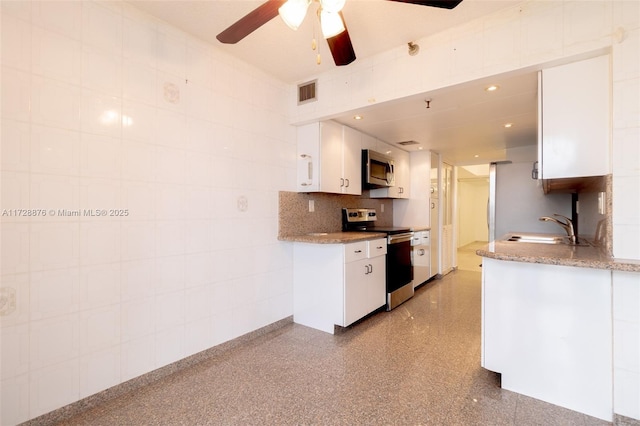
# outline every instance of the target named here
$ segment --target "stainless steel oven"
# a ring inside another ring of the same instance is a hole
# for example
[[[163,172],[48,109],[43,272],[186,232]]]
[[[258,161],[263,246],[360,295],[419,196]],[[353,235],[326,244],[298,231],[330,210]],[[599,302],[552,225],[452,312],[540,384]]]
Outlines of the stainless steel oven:
[[[387,311],[391,310],[407,300],[414,295],[413,282],[413,267],[411,257],[411,242],[413,234],[409,228],[388,226],[376,226],[377,215],[375,209],[359,209],[343,208],[343,231],[375,232],[387,234],[386,272],[386,307]]]
[[[413,266],[411,260],[411,242],[413,235],[412,231],[407,233],[391,234],[387,236],[386,286],[387,288],[387,310],[391,310],[414,295],[413,280]]]

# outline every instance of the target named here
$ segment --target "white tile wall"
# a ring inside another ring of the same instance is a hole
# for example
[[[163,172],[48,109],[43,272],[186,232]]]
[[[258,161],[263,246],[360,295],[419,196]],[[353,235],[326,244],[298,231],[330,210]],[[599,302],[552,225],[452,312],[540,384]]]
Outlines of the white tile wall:
[[[3,89],[1,95],[1,113],[3,118],[21,121],[29,121],[32,98],[31,100],[31,86],[30,75],[17,69],[10,68],[3,65],[1,80]],[[2,41],[6,40],[5,36]]]
[[[87,354],[80,359],[80,398],[83,398],[118,384],[121,376],[120,371],[121,366],[120,357],[120,345],[115,345],[109,348]]]
[[[29,170],[30,148],[30,131],[28,123],[14,121],[12,120],[1,120],[1,129],[2,145],[0,154],[1,156],[1,166],[3,171],[20,171],[25,172]]]
[[[74,131],[65,129],[35,125],[31,125],[31,171],[36,173],[68,175],[78,175],[80,170],[80,134]]]
[[[19,325],[11,326],[3,326],[0,330],[0,336],[2,339],[2,345],[0,348],[2,359],[2,363],[0,366],[0,376],[2,380],[17,377],[28,373],[29,365],[29,335],[28,324],[24,323]]]
[[[32,34],[32,72],[37,75],[41,75],[71,83],[76,83],[81,79],[83,61],[80,41],[68,37],[54,32],[34,27]]]
[[[82,4],[76,1],[60,1],[55,3],[43,1],[44,2],[32,2],[32,19],[33,23],[40,27],[66,36],[77,40],[81,40],[82,20]]]
[[[4,424],[9,424],[11,425],[20,423],[29,418],[30,414],[29,407],[29,374],[22,374],[22,375],[2,380],[0,383],[0,399],[3,409],[0,413],[0,420]],[[6,409],[6,407],[11,407],[11,409]]]
[[[120,367],[121,375],[120,380],[125,381],[141,375],[154,369],[156,365],[155,358],[155,334],[151,333],[144,336],[137,337],[133,339],[126,341],[121,344],[121,352]]]
[[[253,277],[258,273],[255,261],[243,262],[239,254],[260,243],[266,252],[277,252],[277,190],[292,189],[295,151],[294,132],[289,130],[285,98],[289,88],[192,37],[121,2],[63,1],[1,2],[2,209],[43,208],[48,214],[43,217],[2,216],[1,284],[15,294],[15,309],[0,319],[2,338],[2,423],[11,426],[230,339],[248,331],[247,326],[232,328],[233,310],[227,305],[229,278]],[[253,328],[290,316],[291,309],[266,313],[256,297],[236,303],[234,309],[254,312]],[[262,264],[259,272],[279,271],[271,285],[291,298],[290,269]],[[259,216],[265,237],[233,239],[235,230],[217,224],[233,217],[233,226],[250,229]],[[99,209],[128,209],[128,216],[86,216],[81,212]],[[238,213],[237,198],[242,195],[248,198],[251,215]],[[266,179],[270,183],[256,191],[251,186]],[[78,216],[63,216],[59,210],[82,213]]]
[[[56,408],[73,402],[79,399],[79,363],[77,358],[69,358],[69,359],[56,364],[38,369],[32,369],[29,378],[29,416],[37,416],[46,413]]]
[[[74,130],[80,130],[80,118],[81,112],[80,108],[82,100],[82,92],[81,88],[66,82],[40,76],[34,75],[31,81],[31,108],[32,122],[48,126]],[[86,112],[81,114],[85,116]]]
[[[86,266],[80,268],[80,287],[79,291],[80,297],[80,308],[82,311],[114,305],[119,305],[121,292],[121,266],[119,262],[114,263]]]

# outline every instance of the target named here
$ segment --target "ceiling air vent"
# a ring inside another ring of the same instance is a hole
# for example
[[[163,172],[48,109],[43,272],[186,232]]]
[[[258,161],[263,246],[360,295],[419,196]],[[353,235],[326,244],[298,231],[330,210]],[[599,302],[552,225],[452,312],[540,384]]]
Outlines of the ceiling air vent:
[[[304,104],[310,102],[317,101],[317,80],[312,81],[303,83],[298,85],[298,105]]]
[[[413,140],[408,140],[410,141],[404,141],[396,143],[399,145],[406,146],[415,145],[419,144],[418,142]]]

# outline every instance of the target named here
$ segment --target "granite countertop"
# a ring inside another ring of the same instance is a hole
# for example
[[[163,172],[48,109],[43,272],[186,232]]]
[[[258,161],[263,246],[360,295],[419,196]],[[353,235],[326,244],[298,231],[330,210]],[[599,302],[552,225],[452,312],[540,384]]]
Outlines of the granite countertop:
[[[319,244],[343,244],[355,242],[371,240],[381,238],[386,238],[386,234],[375,232],[332,232],[328,233],[310,233],[301,235],[287,236],[282,236],[278,238],[280,241],[297,242]]]
[[[503,239],[488,243],[485,247],[476,251],[479,256],[500,260],[568,266],[635,272],[640,272],[640,260],[633,260],[615,259],[609,256],[602,248],[595,246],[575,246],[563,244],[549,244],[531,243],[507,241]]]

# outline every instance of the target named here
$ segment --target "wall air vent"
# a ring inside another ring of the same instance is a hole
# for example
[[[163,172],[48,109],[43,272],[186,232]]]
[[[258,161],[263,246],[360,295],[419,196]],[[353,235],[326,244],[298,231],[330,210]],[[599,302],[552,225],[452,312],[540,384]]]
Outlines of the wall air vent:
[[[406,146],[415,145],[420,144],[416,141],[411,140],[407,141],[404,141],[396,143],[399,145]]]
[[[306,82],[298,85],[298,106],[309,102],[317,101],[317,80],[312,81]]]

